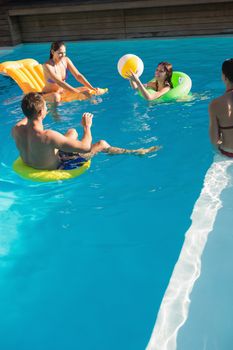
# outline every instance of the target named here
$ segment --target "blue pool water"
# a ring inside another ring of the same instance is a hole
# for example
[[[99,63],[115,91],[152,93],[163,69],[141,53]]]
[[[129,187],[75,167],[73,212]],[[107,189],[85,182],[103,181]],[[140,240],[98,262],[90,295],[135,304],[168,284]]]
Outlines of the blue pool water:
[[[210,100],[221,93],[223,89],[220,70],[222,61],[231,56],[232,37],[224,38],[207,38],[67,43],[67,54],[93,85],[109,88],[109,93],[94,103],[86,101],[60,105],[57,118],[49,114],[45,122],[46,127],[64,132],[71,127],[76,127],[81,134],[80,117],[84,111],[94,113],[93,129],[93,140],[105,139],[113,145],[131,148],[147,147],[157,144],[164,146],[158,153],[143,157],[98,155],[92,162],[91,169],[81,177],[69,181],[49,184],[29,182],[18,177],[12,170],[12,164],[18,154],[10,134],[12,126],[22,117],[20,106],[22,92],[10,78],[0,76],[1,157],[0,168],[0,213],[1,217],[0,252],[0,345],[3,350],[99,349],[104,350],[139,350],[147,347],[160,305],[182,246],[185,234],[191,223],[190,218],[194,204],[202,189],[205,175],[213,160],[213,153],[208,138],[208,118],[207,107]],[[130,88],[128,82],[120,77],[116,68],[119,57],[127,53],[133,53],[142,58],[145,68],[142,79],[145,83],[152,77],[157,63],[163,60],[172,62],[175,70],[186,72],[193,80],[193,101],[185,102],[150,105],[136,95]],[[1,51],[0,61],[20,59],[31,57],[43,62],[47,60],[50,44],[28,44],[19,46],[8,52]],[[69,83],[76,85],[71,77]]]

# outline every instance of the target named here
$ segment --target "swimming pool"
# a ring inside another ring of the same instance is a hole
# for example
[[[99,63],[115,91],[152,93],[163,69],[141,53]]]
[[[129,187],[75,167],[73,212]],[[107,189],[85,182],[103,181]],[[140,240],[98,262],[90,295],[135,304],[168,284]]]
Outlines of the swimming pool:
[[[144,157],[98,155],[92,162],[90,170],[79,178],[64,182],[49,184],[32,183],[21,179],[12,171],[12,164],[18,154],[10,135],[11,128],[22,115],[20,110],[21,90],[8,78],[0,76],[1,154],[0,172],[1,190],[1,225],[0,248],[1,259],[0,282],[0,336],[2,349],[7,350],[19,348],[23,350],[40,349],[104,349],[143,349],[147,346],[161,303],[183,243],[185,234],[191,225],[190,217],[195,203],[202,190],[205,175],[213,161],[213,152],[209,143],[207,131],[208,125],[207,107],[209,100],[221,93],[220,69],[222,61],[231,55],[230,49],[233,37],[157,40],[141,40],[67,43],[67,54],[93,85],[109,88],[109,94],[93,103],[86,101],[60,105],[56,119],[49,113],[45,126],[63,132],[72,127],[80,129],[80,117],[85,110],[94,113],[93,132],[94,140],[105,139],[113,145],[131,148],[145,147],[157,144],[164,146],[157,154]],[[126,53],[134,53],[143,59],[145,67],[142,81],[147,81],[152,77],[156,64],[165,59],[173,63],[174,69],[185,72],[192,78],[194,99],[190,102],[149,105],[132,92],[128,83],[119,76],[116,66],[119,58]],[[2,54],[1,61],[31,57],[43,62],[48,58],[49,44],[27,44],[16,47],[13,52]],[[157,349],[152,341],[152,348]]]

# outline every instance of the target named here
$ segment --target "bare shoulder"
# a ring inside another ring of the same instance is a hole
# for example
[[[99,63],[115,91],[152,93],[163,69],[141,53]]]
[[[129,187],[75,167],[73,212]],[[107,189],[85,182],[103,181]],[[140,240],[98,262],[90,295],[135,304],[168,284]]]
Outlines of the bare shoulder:
[[[48,138],[53,138],[59,135],[63,135],[58,132],[54,130],[49,129],[44,131],[44,136]]]
[[[43,65],[44,69],[47,71],[51,72],[53,70],[53,66],[50,60],[46,61]]]
[[[53,142],[57,143],[57,142],[62,140],[64,137],[64,135],[59,132],[58,132],[54,130],[48,129],[49,130],[45,130],[44,133],[45,142],[48,143],[53,143]]]
[[[48,67],[52,65],[51,64],[50,60],[46,61],[43,65],[44,67]]]
[[[221,97],[220,97],[213,99],[209,104],[209,110],[213,110],[218,108],[221,103]]]
[[[76,71],[77,74],[77,72],[79,73],[77,68],[69,57],[66,57],[66,67],[72,71]]]
[[[67,66],[73,64],[73,63],[69,57],[65,57],[65,62]]]
[[[25,119],[20,120],[17,124],[13,126],[11,130],[11,135],[14,137],[12,138],[16,138],[21,135],[22,135],[26,136],[25,135],[27,132],[27,118],[23,118]]]

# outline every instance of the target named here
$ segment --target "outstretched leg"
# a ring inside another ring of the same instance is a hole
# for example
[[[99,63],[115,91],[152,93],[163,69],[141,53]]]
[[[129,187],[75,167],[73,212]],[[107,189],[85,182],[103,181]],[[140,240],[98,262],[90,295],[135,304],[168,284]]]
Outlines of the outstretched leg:
[[[148,148],[132,149],[134,150],[128,149],[127,149],[115,147],[110,146],[109,148],[104,151],[105,152],[109,154],[131,154],[140,155],[144,155],[148,153],[154,152],[160,149],[162,147],[158,146],[153,146]]]
[[[102,152],[114,155],[121,154],[127,154],[144,155],[148,153],[154,152],[161,148],[160,146],[153,146],[149,148],[132,149],[128,149],[110,146],[105,140],[101,140],[91,146],[91,152],[87,153],[79,153],[79,154],[88,159],[100,152]]]

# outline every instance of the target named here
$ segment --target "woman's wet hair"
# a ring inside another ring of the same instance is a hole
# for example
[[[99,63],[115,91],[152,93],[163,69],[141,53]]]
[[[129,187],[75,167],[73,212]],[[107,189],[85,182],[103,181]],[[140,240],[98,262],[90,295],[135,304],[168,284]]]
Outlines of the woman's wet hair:
[[[229,81],[233,83],[233,58],[232,58],[225,60],[222,65],[222,71],[223,73]]]
[[[65,43],[62,41],[55,41],[57,42],[53,42],[51,45],[50,52],[50,59],[54,58],[53,57],[53,55],[52,51],[56,51],[60,49],[61,46],[65,46]]]
[[[39,115],[43,108],[45,103],[44,99],[40,93],[36,93],[32,92],[25,95],[21,103],[21,107],[24,114],[28,119],[31,119]]]
[[[172,64],[168,62],[164,61],[158,64],[158,66],[162,66],[165,72],[166,72],[165,83],[164,81],[165,85],[166,86],[170,86],[168,87],[173,88],[173,85],[171,81],[173,70]],[[158,85],[156,89],[156,90],[158,89]]]

